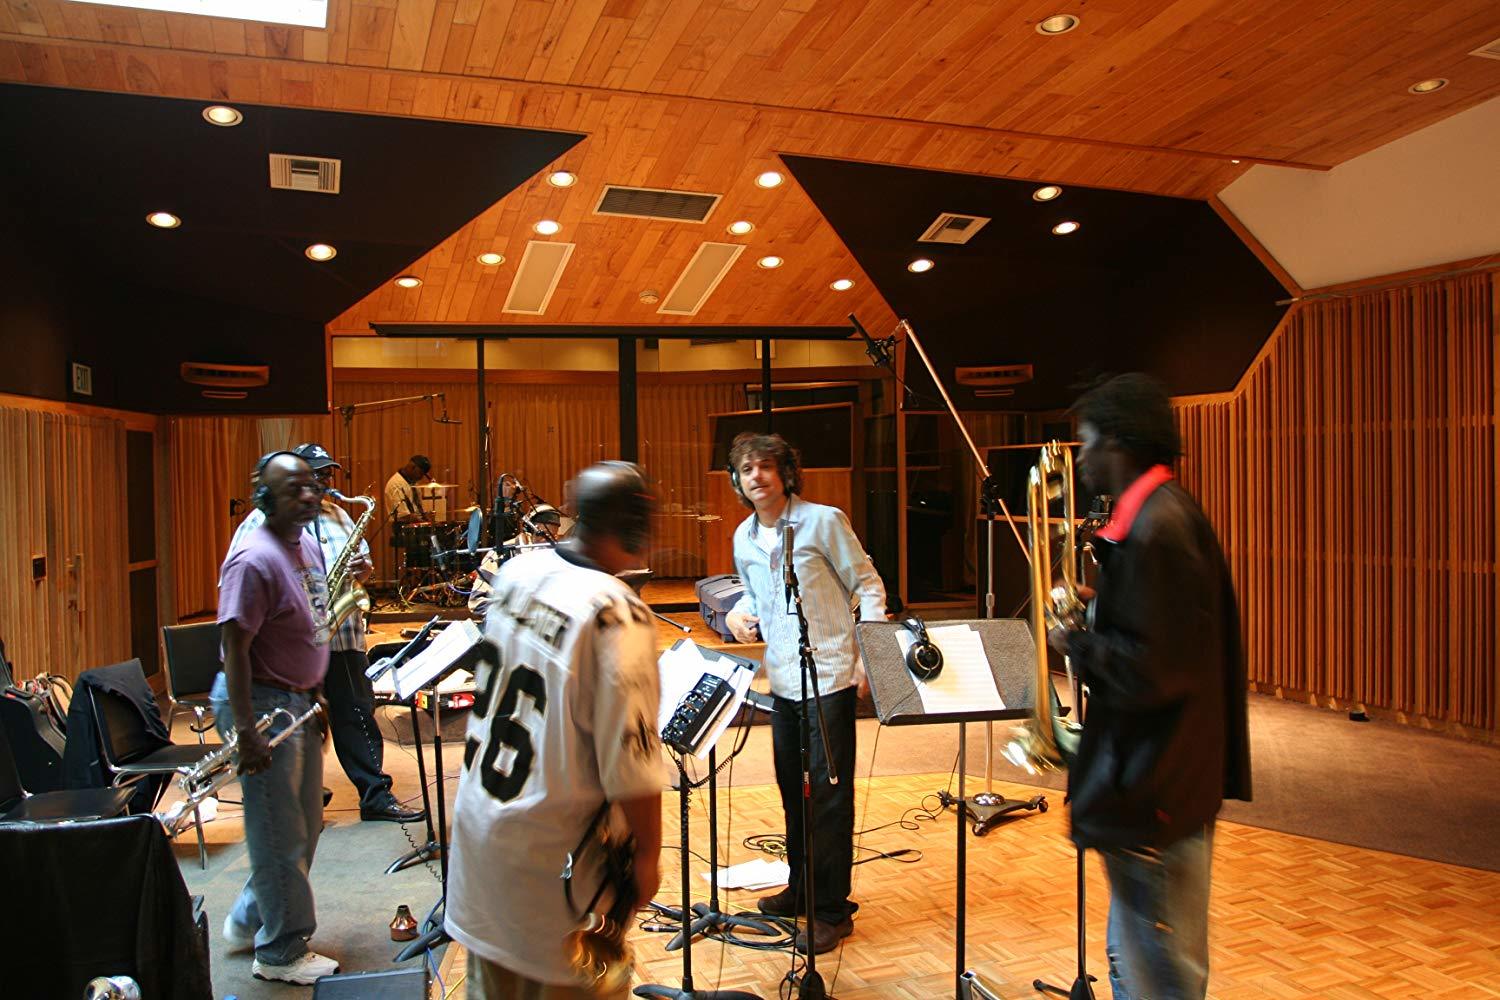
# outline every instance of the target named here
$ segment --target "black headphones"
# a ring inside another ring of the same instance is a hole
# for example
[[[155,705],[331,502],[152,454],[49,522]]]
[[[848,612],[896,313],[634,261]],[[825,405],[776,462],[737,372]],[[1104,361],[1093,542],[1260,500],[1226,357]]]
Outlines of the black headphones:
[[[272,515],[276,508],[276,499],[269,486],[262,482],[263,472],[272,460],[278,456],[289,455],[301,458],[295,452],[284,450],[279,450],[267,453],[260,458],[256,465],[253,478],[254,486],[251,498],[252,504],[264,514],[268,516]]]
[[[942,652],[930,639],[924,622],[919,617],[913,616],[903,621],[902,626],[912,633],[915,640],[906,651],[905,662],[908,669],[918,679],[929,680],[937,676],[941,671],[943,664]]]
[[[742,498],[744,495],[740,485],[740,480],[738,470],[731,463],[728,467],[730,481],[735,493]]]

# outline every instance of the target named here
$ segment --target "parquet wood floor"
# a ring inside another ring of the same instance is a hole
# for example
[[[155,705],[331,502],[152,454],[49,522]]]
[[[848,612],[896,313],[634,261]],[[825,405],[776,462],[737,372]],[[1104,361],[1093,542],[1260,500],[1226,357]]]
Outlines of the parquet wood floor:
[[[1500,874],[1349,847],[1231,823],[1220,823],[1216,835],[1211,921],[1211,996],[1224,1000],[1251,998],[1500,998]],[[874,831],[859,838],[861,847],[881,852],[915,847],[922,855],[913,865],[884,859],[855,867],[854,896],[861,904],[855,935],[818,965],[832,994],[842,1000],[925,1000],[952,995],[953,932],[956,844],[952,814],[914,829],[883,828],[948,782],[946,774],[858,778],[856,825]],[[969,843],[968,964],[1005,998],[1034,997],[1030,984],[1038,976],[1067,986],[1074,969],[1074,858],[1060,796],[1052,810],[1027,814]],[[706,942],[693,949],[696,988],[741,988],[773,1000],[789,957]],[[782,831],[776,789],[767,785],[720,793],[721,858],[732,864],[757,856],[740,845],[745,835]],[[1090,857],[1088,928],[1090,970],[1100,977],[1096,994],[1109,997],[1104,954],[1106,895],[1102,868]],[[638,981],[680,985],[681,954],[665,952],[666,935],[634,931]],[[453,946],[442,964],[448,1000],[465,998],[462,949]],[[692,799],[692,848],[706,854],[707,794]],[[676,845],[677,801],[675,793],[664,799],[666,843]],[[681,886],[675,865],[667,864],[660,899],[675,899]],[[694,896],[706,900],[708,888],[697,877],[707,864],[694,862]],[[730,905],[753,906],[753,893],[725,893]],[[1033,794],[1023,786],[996,786],[1009,795]]]

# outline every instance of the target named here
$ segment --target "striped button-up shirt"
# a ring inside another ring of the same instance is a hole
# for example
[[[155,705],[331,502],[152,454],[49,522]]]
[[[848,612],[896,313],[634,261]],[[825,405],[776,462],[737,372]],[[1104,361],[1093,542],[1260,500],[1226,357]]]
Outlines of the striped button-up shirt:
[[[321,544],[325,567],[331,567],[338,554],[344,549],[354,529],[354,521],[343,508],[329,500],[325,499],[318,517],[303,530]],[[340,627],[331,640],[329,650],[339,652],[365,649],[365,627],[362,615],[356,610]],[[229,553],[234,552],[248,534],[265,521],[264,513],[257,508],[249,513],[237,528],[229,546]],[[369,549],[367,541],[361,537],[358,553],[368,557]],[[329,594],[330,602],[338,595]]]
[[[733,610],[756,616],[766,648],[764,662],[773,695],[794,700],[801,699],[800,630],[795,611],[785,600],[782,529],[789,522],[794,529],[793,560],[819,679],[819,694],[829,695],[856,683],[857,652],[851,606],[857,597],[860,620],[884,620],[886,595],[882,581],[843,512],[837,508],[813,503],[791,495],[781,518],[773,529],[760,524],[754,512],[735,530],[733,547],[736,569],[746,589]],[[758,541],[771,532],[775,540],[768,552]]]

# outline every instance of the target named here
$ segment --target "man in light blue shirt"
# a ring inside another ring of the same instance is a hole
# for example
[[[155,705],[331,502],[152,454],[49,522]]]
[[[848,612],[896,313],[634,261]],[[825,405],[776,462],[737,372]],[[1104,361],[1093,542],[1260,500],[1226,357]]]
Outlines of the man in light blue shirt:
[[[842,510],[802,500],[799,455],[781,436],[744,433],[735,438],[730,452],[731,478],[741,499],[753,512],[735,531],[733,541],[736,568],[746,592],[726,619],[738,642],[766,642],[764,662],[775,702],[772,725],[774,763],[785,812],[789,888],[759,901],[761,911],[778,916],[798,915],[804,911],[800,714],[803,710],[799,621],[785,597],[783,538],[786,524],[793,527],[792,565],[797,577],[821,694],[829,747],[840,781],[831,786],[817,714],[809,696],[811,740],[811,811],[813,819],[814,938],[811,944],[819,953],[831,950],[853,930],[850,891],[854,812],[855,709],[867,684],[855,644],[853,604],[862,620],[885,620],[885,586]],[[805,931],[798,935],[796,948],[806,953],[809,945]]]

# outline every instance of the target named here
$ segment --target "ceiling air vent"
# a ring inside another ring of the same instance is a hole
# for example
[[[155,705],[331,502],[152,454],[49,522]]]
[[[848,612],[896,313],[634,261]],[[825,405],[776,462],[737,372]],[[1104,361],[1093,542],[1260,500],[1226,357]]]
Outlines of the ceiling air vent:
[[[683,271],[657,311],[662,314],[691,316],[696,314],[719,284],[745,248],[744,244],[730,244],[705,242],[699,248]]]
[[[1027,383],[1033,379],[1033,366],[1029,364],[995,366],[960,366],[955,368],[955,377],[958,384],[972,388],[979,392]]]
[[[272,153],[269,157],[270,175],[270,186],[274,189],[305,191],[333,194],[338,194],[340,189],[341,161],[336,159]]]
[[[922,242],[953,244],[966,244],[986,224],[992,220],[988,218],[950,213],[942,213],[918,240]]]
[[[566,265],[574,250],[576,244],[538,241],[529,241],[522,257],[502,311],[512,313],[539,315],[544,313],[559,282]]]
[[[1500,39],[1497,39],[1469,53],[1471,55],[1489,59],[1500,60]]]
[[[607,185],[595,210],[595,214],[674,221],[701,223],[709,216],[720,199],[720,195],[656,189],[635,188]]]

